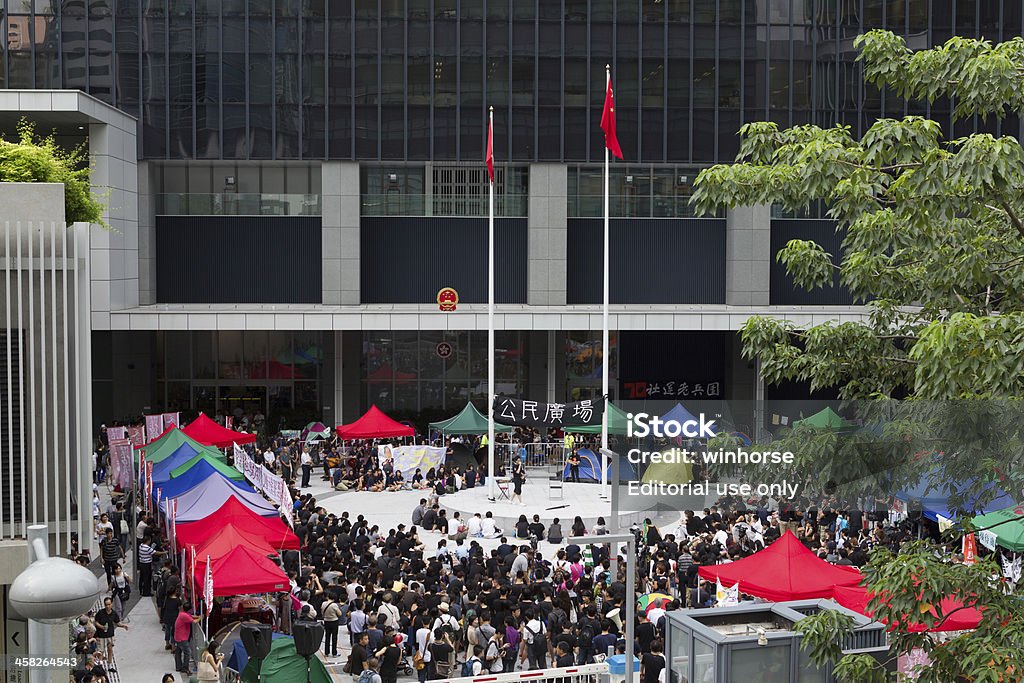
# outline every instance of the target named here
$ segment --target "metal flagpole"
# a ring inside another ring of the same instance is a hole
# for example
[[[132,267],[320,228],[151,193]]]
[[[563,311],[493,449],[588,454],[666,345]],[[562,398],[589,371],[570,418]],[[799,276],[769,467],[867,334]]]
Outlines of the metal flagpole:
[[[604,152],[605,159],[604,164],[603,190],[604,196],[603,231],[603,292],[602,315],[602,393],[606,400],[602,417],[601,446],[603,450],[608,450],[608,424],[609,406],[607,401],[609,394],[609,283],[610,278],[609,267],[609,234],[610,230],[609,209],[609,149],[606,141]],[[608,498],[608,489],[607,464],[605,458],[602,454],[601,464],[602,498]],[[610,73],[610,65],[606,65],[606,91],[610,86],[611,82]]]
[[[494,319],[495,297],[494,270],[494,188],[493,165],[493,105],[489,111],[487,157],[489,185],[488,244],[488,436],[488,499],[492,501],[496,499],[495,435],[493,408],[495,397],[495,330]]]

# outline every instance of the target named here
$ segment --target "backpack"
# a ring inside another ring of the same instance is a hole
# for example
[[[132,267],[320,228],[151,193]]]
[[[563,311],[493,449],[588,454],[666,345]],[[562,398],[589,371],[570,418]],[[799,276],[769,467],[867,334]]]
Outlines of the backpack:
[[[557,635],[561,633],[565,630],[565,624],[567,620],[566,614],[560,607],[556,607],[550,612],[548,619],[548,629],[553,635]]]
[[[475,675],[473,670],[475,663],[481,661],[475,656],[468,659],[463,663],[461,671],[461,677],[471,677]],[[360,681],[360,683],[365,683],[367,682]]]
[[[371,669],[364,669],[359,675],[357,683],[374,683],[376,676],[376,681],[379,682],[380,681],[379,674],[375,671]]]
[[[536,656],[547,653],[547,640],[545,631],[542,621],[539,631],[534,631],[527,626],[523,627],[532,634],[532,640],[531,647]]]
[[[587,647],[591,644],[593,639],[595,636],[593,625],[590,619],[586,619],[581,625],[579,631],[579,636],[581,647]]]

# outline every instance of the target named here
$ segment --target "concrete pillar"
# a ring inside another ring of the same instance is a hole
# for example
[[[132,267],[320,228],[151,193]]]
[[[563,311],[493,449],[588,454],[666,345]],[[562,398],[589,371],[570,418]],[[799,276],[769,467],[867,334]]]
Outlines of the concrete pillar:
[[[564,306],[566,302],[567,208],[567,167],[562,164],[532,164],[530,168],[528,214],[528,280],[527,303],[533,306]]]
[[[322,303],[328,305],[358,305],[360,301],[360,182],[359,165],[355,162],[324,162],[321,169],[322,197],[322,276],[323,282]]]
[[[91,257],[94,263],[92,309],[93,329],[110,329],[109,311],[138,307],[140,299],[139,273],[138,178],[136,163],[136,143],[133,121],[129,130],[105,123],[95,122],[89,124],[89,151],[92,168],[91,181],[93,186],[110,193],[101,200],[106,204],[105,219],[112,229],[92,228]],[[100,267],[106,262],[106,272]]]
[[[340,390],[336,388],[336,397],[335,416],[339,424],[354,421],[362,414],[362,394],[365,390],[365,385],[362,381],[362,332],[357,330],[337,332],[336,343],[337,347],[335,351],[339,370],[336,374],[336,383]]]
[[[528,373],[526,391],[526,397],[535,400],[541,400],[541,396],[550,403],[547,377],[548,369],[548,332],[541,330],[524,332],[528,337]]]
[[[737,207],[727,211],[726,220],[727,239],[726,250],[726,304],[741,306],[767,306],[770,302],[770,267],[772,256],[770,246],[771,214],[769,205]]]

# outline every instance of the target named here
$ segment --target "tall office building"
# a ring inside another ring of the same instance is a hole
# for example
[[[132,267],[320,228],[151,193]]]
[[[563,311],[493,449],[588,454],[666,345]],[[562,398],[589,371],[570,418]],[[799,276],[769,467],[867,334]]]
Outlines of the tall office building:
[[[809,323],[861,315],[842,288],[797,292],[772,254],[791,238],[812,238],[836,254],[841,240],[813,208],[799,217],[756,206],[695,219],[687,202],[700,168],[734,159],[740,124],[769,118],[781,124],[849,125],[859,135],[878,117],[924,114],[938,119],[951,137],[981,129],[1019,136],[1019,119],[951,121],[949,101],[908,103],[863,83],[852,41],[865,30],[885,26],[922,49],[958,34],[1000,41],[1022,34],[1022,0],[101,0],[57,2],[2,0],[5,31],[0,61],[0,126],[8,130],[25,114],[70,142],[85,136],[113,160],[97,181],[116,189],[109,203],[119,229],[92,246],[93,413],[97,422],[160,409],[263,412],[273,424],[349,420],[374,403],[395,415],[447,415],[486,394],[486,110],[494,106],[497,177],[497,389],[538,399],[565,400],[599,394],[603,359],[610,362],[613,398],[754,398],[756,369],[741,357],[736,331],[750,315],[769,313]],[[611,166],[611,349],[600,349],[602,108],[606,63],[612,67],[624,160]],[[134,138],[107,139],[101,102],[137,119]],[[446,285],[459,291],[458,310],[440,314],[434,298]],[[94,99],[58,91],[79,89]]]

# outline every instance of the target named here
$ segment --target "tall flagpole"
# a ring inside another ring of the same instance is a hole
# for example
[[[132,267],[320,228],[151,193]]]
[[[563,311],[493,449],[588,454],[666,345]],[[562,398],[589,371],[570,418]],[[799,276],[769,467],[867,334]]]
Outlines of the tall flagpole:
[[[495,395],[495,329],[494,320],[495,298],[494,267],[494,190],[493,161],[493,105],[489,111],[488,144],[487,154],[489,185],[488,243],[488,439],[488,499],[493,501],[496,497],[495,440],[495,430],[493,410]]]
[[[610,223],[609,216],[609,148],[605,143],[604,156],[604,176],[603,180],[604,202],[603,225],[603,293],[602,317],[602,396],[607,400],[609,396],[609,362],[610,358],[609,339],[609,282],[610,278],[609,267],[609,242]],[[610,407],[606,401],[602,419],[601,441],[602,455],[601,459],[602,497],[609,497],[608,485],[607,470],[604,453],[608,447],[608,418]],[[610,86],[611,82],[610,73],[610,65],[606,65],[606,91]]]

